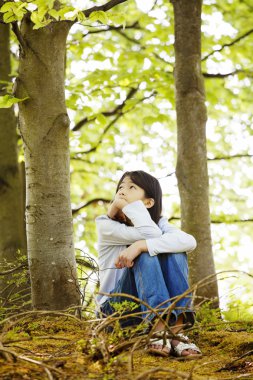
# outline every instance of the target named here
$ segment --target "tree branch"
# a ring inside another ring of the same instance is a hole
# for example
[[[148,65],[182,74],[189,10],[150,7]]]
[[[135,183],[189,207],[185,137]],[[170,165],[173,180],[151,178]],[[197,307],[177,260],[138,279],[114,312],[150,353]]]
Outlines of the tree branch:
[[[105,12],[120,4],[125,2],[129,0],[110,0],[110,1],[106,3],[103,5],[99,6],[95,6],[83,11],[84,15],[87,17],[89,17],[92,12],[99,11],[103,11]]]
[[[91,153],[97,150],[100,145],[103,141],[103,138],[108,131],[115,123],[120,117],[131,111],[135,108],[136,105],[153,96],[157,94],[157,93],[158,92],[154,91],[148,96],[138,100],[134,106],[123,113],[122,111],[119,113],[117,115],[113,120],[111,120],[102,133],[96,145],[94,146],[90,149],[86,151],[78,152],[75,153],[77,154],[86,154]]]
[[[223,74],[219,73],[214,74],[206,73],[202,73],[203,77],[208,78],[225,78],[229,76],[234,75],[240,72],[242,72],[242,70],[234,70],[236,71],[231,71],[233,72]]]
[[[249,218],[245,219],[229,219],[231,220],[225,219],[226,220],[211,219],[211,223],[214,224],[229,224],[244,223],[253,222],[253,218]],[[179,217],[175,217],[173,216],[169,218],[168,219],[169,222],[175,220],[181,220],[181,218]]]
[[[124,113],[120,113],[112,120],[110,122],[106,127],[102,133],[96,145],[86,151],[78,152],[76,153],[79,154],[86,154],[91,153],[96,151],[101,143],[102,143],[103,139],[103,138],[107,132],[115,123],[123,114]]]
[[[13,22],[12,25],[12,29],[17,38],[18,42],[19,42],[20,46],[23,50],[24,51],[27,46],[27,45],[22,35],[18,26],[18,23],[17,22]]]
[[[85,208],[94,203],[102,202],[105,203],[110,203],[111,201],[111,200],[104,198],[94,198],[79,206],[78,208],[72,209],[72,215],[74,215],[78,213],[78,212],[84,208]]]
[[[83,37],[85,37],[89,35],[90,34],[95,34],[102,33],[108,31],[114,31],[126,29],[140,29],[139,22],[137,21],[136,20],[133,24],[129,25],[125,25],[124,27],[121,25],[117,26],[107,25],[102,25],[100,26],[104,28],[102,30],[102,28],[95,30],[89,31],[85,34],[83,34]]]
[[[209,158],[206,160],[210,161],[227,160],[229,160],[237,158],[249,158],[253,157],[253,155],[251,154],[236,154],[238,155],[226,156],[220,156],[220,157],[218,156],[213,158]]]
[[[102,112],[104,116],[112,116],[121,112],[123,107],[124,107],[126,101],[130,99],[138,90],[138,88],[132,88],[127,95],[126,99],[119,105],[111,111]],[[72,131],[77,131],[84,125],[93,120],[88,120],[88,118],[86,117],[81,120],[73,127]]]
[[[208,59],[211,56],[217,52],[220,52],[225,49],[223,48],[229,47],[234,45],[238,42],[247,37],[251,34],[253,33],[253,29],[250,29],[250,30],[246,32],[240,36],[228,43],[223,44],[220,48],[213,51],[208,54],[202,58],[202,61],[204,61]]]
[[[3,272],[0,272],[0,276],[2,276],[7,275],[19,270],[20,269],[26,268],[29,266],[26,264],[22,264],[19,266]]]
[[[128,36],[127,34],[122,31],[122,29],[115,29],[116,32],[121,36],[130,42],[134,43],[140,46],[140,49],[143,50],[147,49],[148,45],[143,46],[140,41]],[[154,57],[167,65],[168,65],[169,62],[164,59],[163,58],[159,56],[159,54],[152,52],[154,53],[152,53]],[[171,74],[173,74],[173,72],[168,72]]]

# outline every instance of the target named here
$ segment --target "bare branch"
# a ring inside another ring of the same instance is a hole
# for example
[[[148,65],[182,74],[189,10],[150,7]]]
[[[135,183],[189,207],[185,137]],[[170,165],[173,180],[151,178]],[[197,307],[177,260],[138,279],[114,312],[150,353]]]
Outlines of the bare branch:
[[[95,34],[102,33],[108,31],[114,31],[126,29],[140,29],[139,23],[140,22],[136,21],[132,24],[123,26],[121,25],[117,26],[109,25],[101,25],[102,28],[96,29],[98,30],[93,30],[89,31],[85,34],[83,34],[83,37],[85,37],[91,34]]]
[[[219,73],[214,74],[208,73],[204,73],[206,72],[202,73],[202,74],[204,78],[225,78],[232,75],[238,74],[240,72],[244,72],[241,70],[237,70],[227,73],[223,74]]]
[[[24,51],[27,46],[27,45],[21,33],[17,22],[13,22],[12,25],[12,29],[14,33],[16,36],[21,48],[22,48]]]
[[[234,218],[236,219],[226,219],[222,220],[215,219],[211,219],[211,223],[214,224],[231,224],[242,223],[246,223],[253,222],[253,218],[242,219],[238,219]],[[182,220],[180,219],[182,218],[173,216],[168,219],[169,222],[175,220]]]
[[[133,110],[137,104],[138,104],[156,95],[157,93],[156,91],[152,91],[152,92],[149,96],[139,99],[133,107],[128,110],[124,112],[122,111],[119,113],[117,115],[113,120],[111,120],[104,130],[100,136],[99,140],[98,140],[97,144],[90,149],[86,151],[78,152],[75,153],[78,154],[87,154],[96,151],[103,141],[103,139],[105,135],[108,131],[116,122],[120,117]],[[71,158],[73,158],[72,156]]]
[[[227,47],[233,46],[234,45],[238,42],[247,37],[251,34],[253,33],[253,29],[250,29],[250,30],[246,32],[240,36],[231,41],[231,42],[223,44],[219,49],[216,49],[208,54],[202,58],[202,61],[204,61],[208,59],[211,56],[217,52],[221,52],[223,50]]]
[[[72,215],[74,215],[80,211],[81,209],[85,208],[94,203],[102,202],[105,203],[110,203],[111,201],[111,200],[104,198],[96,198],[92,199],[83,204],[77,208],[73,209],[72,210]]]
[[[27,264],[23,264],[19,266],[3,272],[0,272],[0,276],[2,276],[7,275],[19,270],[19,269],[23,269],[23,268],[27,267]]]
[[[208,73],[202,73],[203,77],[208,78],[220,78],[222,79],[231,76],[241,73],[246,75],[248,77],[253,77],[253,72],[248,70],[245,70],[240,69],[227,73],[223,74],[219,73],[214,74]]]
[[[227,160],[229,160],[237,158],[249,158],[253,157],[253,155],[251,154],[236,154],[238,155],[224,156],[220,156],[220,157],[218,156],[213,158],[209,158],[206,160],[210,161]]]
[[[125,2],[129,0],[110,0],[110,1],[106,3],[103,5],[99,6],[95,6],[83,11],[84,15],[87,17],[89,17],[92,12],[99,11],[103,11],[105,12],[120,4]]]
[[[112,110],[110,111],[103,112],[103,115],[106,116],[111,116],[115,115],[120,112],[121,112],[127,100],[128,100],[134,96],[134,95],[138,90],[138,88],[131,88],[131,89],[127,95],[126,98],[123,103],[119,105]],[[87,123],[92,121],[93,120],[88,120],[88,118],[86,117],[81,120],[73,127],[72,131],[78,131],[81,127]]]
[[[0,352],[2,352],[10,355],[18,359],[32,363],[40,366],[43,368],[47,375],[49,380],[53,380],[53,377],[50,371],[50,370],[55,372],[61,375],[62,377],[63,378],[67,378],[66,377],[63,372],[56,368],[50,365],[44,364],[43,362],[33,359],[30,358],[23,355],[19,355],[15,352],[11,350],[3,348],[0,347]]]

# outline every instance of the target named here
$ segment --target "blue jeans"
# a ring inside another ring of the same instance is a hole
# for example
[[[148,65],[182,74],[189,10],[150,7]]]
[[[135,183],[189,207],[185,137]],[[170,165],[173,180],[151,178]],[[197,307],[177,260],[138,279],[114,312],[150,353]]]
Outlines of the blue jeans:
[[[113,296],[114,293],[124,293],[135,297],[147,304],[150,308],[140,302],[134,312],[142,312],[142,315],[137,318],[132,317],[121,324],[125,326],[139,323],[144,319],[150,321],[154,318],[155,314],[151,312],[149,308],[158,309],[159,313],[163,313],[165,308],[169,310],[169,325],[174,325],[179,315],[183,314],[185,323],[192,325],[194,324],[194,313],[191,309],[191,293],[178,300],[174,299],[185,292],[189,288],[188,279],[188,270],[187,255],[184,253],[165,253],[155,256],[151,256],[146,251],[136,258],[132,268],[126,268],[124,274],[115,287],[112,292],[112,297],[102,305],[101,310],[103,314],[108,315],[114,313],[113,303],[120,303],[126,300],[132,301],[131,297],[117,296]],[[176,301],[172,308],[169,307]],[[168,315],[165,313],[164,318]]]

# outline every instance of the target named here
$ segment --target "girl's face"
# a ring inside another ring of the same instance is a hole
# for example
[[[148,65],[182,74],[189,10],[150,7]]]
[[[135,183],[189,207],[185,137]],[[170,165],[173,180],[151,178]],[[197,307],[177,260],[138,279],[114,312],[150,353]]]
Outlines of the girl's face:
[[[150,198],[146,198],[144,190],[133,182],[132,181],[130,177],[125,177],[121,183],[117,192],[116,197],[118,197],[125,200],[129,203],[131,203],[138,200],[142,200],[145,205],[148,205]]]

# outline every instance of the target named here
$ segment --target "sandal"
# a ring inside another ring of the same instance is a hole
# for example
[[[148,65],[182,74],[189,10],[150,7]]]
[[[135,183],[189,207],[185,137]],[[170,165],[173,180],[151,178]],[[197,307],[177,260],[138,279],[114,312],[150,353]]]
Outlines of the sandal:
[[[172,349],[173,351],[173,355],[182,359],[189,360],[197,359],[202,357],[202,354],[200,350],[195,344],[190,342],[190,339],[182,334],[177,334],[177,337],[179,337],[179,339],[172,339],[171,344]],[[181,353],[186,350],[192,350],[196,352],[196,354],[190,353],[188,355],[184,355]],[[179,342],[178,344],[172,343],[176,341]],[[180,341],[181,337],[183,341]]]
[[[171,349],[171,344],[169,339],[167,339],[156,337],[157,338],[152,338],[150,339],[148,344],[145,349],[146,349],[147,352],[154,355],[158,355],[160,356],[167,357],[170,355]]]

